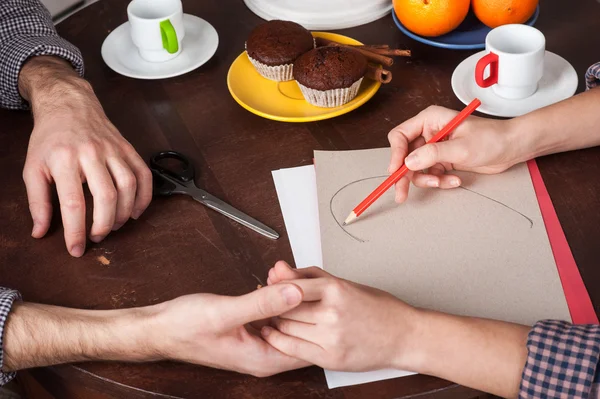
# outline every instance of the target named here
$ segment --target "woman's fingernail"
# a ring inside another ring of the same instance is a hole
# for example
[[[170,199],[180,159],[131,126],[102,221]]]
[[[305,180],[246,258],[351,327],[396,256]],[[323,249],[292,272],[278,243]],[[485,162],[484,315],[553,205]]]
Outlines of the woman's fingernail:
[[[405,165],[411,169],[412,169],[416,167],[416,164],[418,160],[418,158],[417,154],[413,153],[411,153],[405,160]]]
[[[131,215],[131,218],[135,220],[136,220],[141,216],[142,212],[140,211],[138,211],[134,210]]]
[[[453,179],[450,181],[450,185],[454,187],[458,187],[460,185],[460,181],[457,179]]]
[[[439,181],[435,179],[431,179],[426,182],[426,185],[429,187],[439,187]]]
[[[289,305],[293,305],[298,304],[301,300],[301,295],[298,289],[292,286],[287,286],[289,287],[285,287],[282,291],[282,294],[285,299],[287,304]]]
[[[261,329],[261,333],[263,337],[267,337],[271,334],[272,330],[272,328],[266,326]]]
[[[270,278],[267,278],[267,285],[271,285],[271,283],[272,283]]]

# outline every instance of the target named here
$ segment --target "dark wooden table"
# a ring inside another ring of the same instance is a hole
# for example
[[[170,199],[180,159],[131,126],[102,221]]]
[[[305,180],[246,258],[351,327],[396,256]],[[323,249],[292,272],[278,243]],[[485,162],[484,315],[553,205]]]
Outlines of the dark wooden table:
[[[64,246],[61,227],[56,216],[48,237],[38,241],[30,238],[31,223],[21,174],[32,124],[28,113],[0,111],[0,169],[2,173],[0,195],[0,285],[19,289],[28,301],[91,309],[108,309],[154,304],[188,293],[209,292],[231,295],[244,294],[265,281],[268,268],[280,259],[293,260],[270,172],[275,169],[309,164],[314,149],[341,150],[388,146],[386,134],[393,127],[433,103],[457,109],[462,107],[450,88],[451,71],[471,53],[438,49],[412,41],[396,28],[390,16],[364,26],[340,32],[368,43],[384,43],[413,50],[413,59],[396,61],[393,83],[382,88],[369,103],[344,116],[316,123],[296,124],[279,123],[255,116],[237,105],[228,92],[225,79],[230,64],[243,49],[246,36],[261,20],[247,9],[241,0],[184,0],[184,11],[207,19],[220,33],[220,48],[209,63],[181,77],[157,81],[136,80],[120,76],[108,68],[101,59],[100,47],[107,34],[126,20],[126,0],[101,0],[58,25],[59,33],[79,47],[85,56],[87,78],[91,81],[109,117],[143,156],[168,148],[188,153],[201,173],[196,183],[282,233],[282,238],[272,242],[183,197],[155,200],[140,220],[130,222],[100,244],[90,244],[83,259],[70,258]],[[436,378],[421,375],[328,391],[322,369],[314,367],[262,379],[190,365],[163,362],[151,364],[100,363],[59,366],[22,373],[30,392],[38,384],[57,398],[399,398],[403,397],[474,398],[480,393]],[[540,158],[540,169],[597,312],[600,308],[600,207],[600,148]],[[581,78],[579,89],[584,90],[583,76],[587,67],[600,59],[600,36],[597,31],[600,18],[600,4],[595,0],[562,1],[542,0],[540,17],[537,25],[547,37],[547,49],[563,56],[573,64]],[[103,255],[111,262],[107,266],[97,259]]]

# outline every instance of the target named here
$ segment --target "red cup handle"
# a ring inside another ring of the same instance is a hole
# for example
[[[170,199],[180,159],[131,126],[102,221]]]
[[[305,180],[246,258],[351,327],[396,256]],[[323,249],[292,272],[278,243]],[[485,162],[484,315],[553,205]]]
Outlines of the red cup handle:
[[[479,60],[476,65],[475,72],[475,78],[476,82],[480,87],[485,88],[492,86],[498,82],[498,63],[499,57],[494,52],[490,52]],[[490,76],[486,79],[484,79],[485,70],[488,65],[490,66]]]

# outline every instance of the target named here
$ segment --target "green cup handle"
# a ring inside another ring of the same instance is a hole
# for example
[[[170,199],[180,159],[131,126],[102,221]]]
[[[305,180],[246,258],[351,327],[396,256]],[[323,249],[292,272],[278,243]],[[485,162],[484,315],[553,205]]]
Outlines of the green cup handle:
[[[161,34],[163,46],[165,50],[172,54],[176,53],[179,49],[176,31],[168,18],[167,20],[161,21],[160,24]]]

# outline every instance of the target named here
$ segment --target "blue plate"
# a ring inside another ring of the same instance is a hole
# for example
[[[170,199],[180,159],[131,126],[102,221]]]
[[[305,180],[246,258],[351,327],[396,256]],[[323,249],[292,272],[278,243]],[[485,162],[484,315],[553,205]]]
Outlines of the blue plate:
[[[398,19],[394,11],[392,11],[393,19],[398,28],[406,35],[415,40],[432,46],[449,49],[464,50],[485,49],[485,38],[491,29],[479,21],[471,11],[461,25],[450,33],[436,37],[425,37],[417,35],[409,31]],[[538,18],[540,10],[538,5],[534,14],[525,24],[533,26]]]

